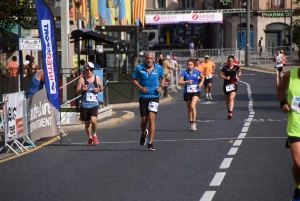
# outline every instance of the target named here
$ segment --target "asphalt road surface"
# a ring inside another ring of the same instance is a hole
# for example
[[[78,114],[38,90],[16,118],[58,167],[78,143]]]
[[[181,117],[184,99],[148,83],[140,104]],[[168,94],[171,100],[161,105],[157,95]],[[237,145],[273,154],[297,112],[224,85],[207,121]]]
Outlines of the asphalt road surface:
[[[223,80],[215,76],[213,80],[213,101],[205,102],[203,92],[201,97],[202,101],[197,104],[197,132],[190,131],[186,106],[183,100],[183,91],[171,94],[175,100],[166,104],[160,105],[158,114],[156,119],[157,127],[154,144],[156,151],[151,152],[138,144],[141,132],[139,127],[140,119],[138,109],[124,109],[136,112],[135,119],[111,128],[97,131],[101,143],[97,146],[86,147],[87,139],[84,131],[71,133],[63,139],[63,144],[57,142],[31,153],[0,164],[1,185],[0,192],[0,200],[50,200],[77,200],[156,201],[160,200],[185,201],[236,201],[263,201],[267,200],[278,201],[290,200],[294,190],[294,184],[291,171],[292,162],[289,149],[285,148],[287,116],[280,111],[275,92],[275,75],[244,71],[239,86],[232,120],[227,120],[227,111],[222,90]]]

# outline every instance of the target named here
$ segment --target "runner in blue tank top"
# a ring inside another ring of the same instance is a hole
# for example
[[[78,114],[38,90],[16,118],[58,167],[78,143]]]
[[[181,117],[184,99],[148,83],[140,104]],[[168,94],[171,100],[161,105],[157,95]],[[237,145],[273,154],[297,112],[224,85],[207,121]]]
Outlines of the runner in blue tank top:
[[[188,59],[187,62],[187,70],[186,70],[182,72],[178,82],[179,85],[185,85],[184,88],[184,101],[186,101],[187,109],[188,107],[188,112],[190,123],[190,130],[194,130],[193,131],[197,130],[196,123],[195,124],[197,111],[196,110],[196,105],[199,99],[201,92],[200,90],[203,84],[204,80],[204,76],[202,76],[201,72],[197,70],[194,69],[195,65],[195,60],[193,59]]]

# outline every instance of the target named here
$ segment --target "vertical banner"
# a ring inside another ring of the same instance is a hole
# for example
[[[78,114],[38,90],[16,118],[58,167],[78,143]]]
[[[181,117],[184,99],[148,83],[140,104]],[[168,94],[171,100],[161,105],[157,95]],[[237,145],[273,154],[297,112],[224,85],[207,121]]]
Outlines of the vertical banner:
[[[44,81],[47,93],[48,98],[51,104],[58,110],[60,110],[59,90],[58,73],[57,51],[56,28],[54,20],[53,15],[47,3],[43,0],[35,0],[37,13],[39,30],[42,47],[42,58],[44,73]]]
[[[24,133],[24,119],[23,102],[25,97],[23,92],[24,91],[10,94],[6,94],[4,95],[5,105],[5,109],[7,117],[6,119],[7,121],[7,129],[5,129],[5,134],[8,138],[9,139],[13,139],[11,140],[21,137],[20,135]]]
[[[33,142],[34,142],[38,139],[46,137],[50,137],[54,136],[59,135],[59,132],[53,106],[50,103],[47,98],[45,88],[39,91],[27,100],[27,104],[28,124],[28,132],[30,133],[30,137]]]

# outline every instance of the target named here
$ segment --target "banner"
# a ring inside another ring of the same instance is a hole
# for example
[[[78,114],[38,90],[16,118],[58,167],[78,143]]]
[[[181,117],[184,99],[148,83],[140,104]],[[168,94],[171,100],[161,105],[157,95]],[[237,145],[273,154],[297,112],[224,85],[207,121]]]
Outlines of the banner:
[[[44,73],[44,81],[47,92],[47,95],[50,102],[56,109],[60,110],[59,90],[58,73],[57,50],[57,43],[55,30],[56,30],[55,24],[52,13],[47,3],[43,0],[35,0],[37,14],[38,20],[39,30],[42,46],[42,58]]]
[[[147,25],[166,24],[170,24],[189,23],[199,23],[197,24],[206,23],[219,23],[223,21],[223,13],[191,13],[187,14],[171,14],[161,15],[147,14],[146,17],[146,23]]]
[[[28,124],[28,129],[29,135],[32,141],[34,142],[38,139],[46,137],[50,137],[54,136],[59,135],[59,132],[55,115],[53,106],[50,103],[46,95],[46,90],[45,88],[39,91],[27,100],[27,104]]]
[[[25,96],[23,90],[22,92],[18,92],[4,95],[5,104],[5,108],[4,115],[8,115],[6,116],[7,124],[7,129],[5,129],[5,135],[11,140],[19,138],[21,134],[24,134],[24,116],[23,103]]]

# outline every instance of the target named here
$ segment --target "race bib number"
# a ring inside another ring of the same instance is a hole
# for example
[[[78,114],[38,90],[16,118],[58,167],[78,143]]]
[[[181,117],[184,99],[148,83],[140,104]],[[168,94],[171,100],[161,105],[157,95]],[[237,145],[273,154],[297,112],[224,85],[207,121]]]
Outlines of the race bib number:
[[[149,111],[156,112],[158,111],[159,103],[151,101],[151,103],[150,101],[148,107]]]
[[[292,110],[297,113],[300,114],[300,97],[296,96],[294,96],[292,100],[291,107]]]
[[[226,88],[226,92],[234,91],[235,89],[235,85],[233,84],[229,84],[231,85],[227,85]]]
[[[187,85],[187,93],[196,93],[197,91],[197,85]]]
[[[94,101],[94,102],[98,101],[97,97],[98,99],[98,95],[95,93],[87,93],[86,96],[86,101],[90,101],[88,102]]]
[[[206,75],[206,79],[211,79],[212,77],[212,75],[210,74],[208,75]]]

